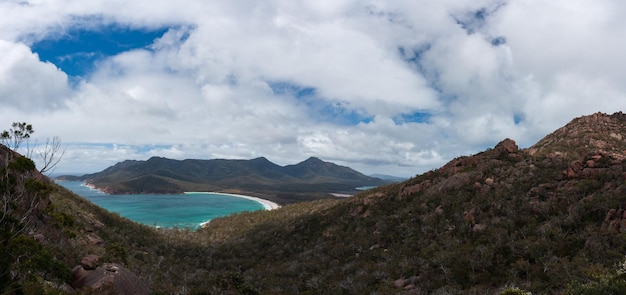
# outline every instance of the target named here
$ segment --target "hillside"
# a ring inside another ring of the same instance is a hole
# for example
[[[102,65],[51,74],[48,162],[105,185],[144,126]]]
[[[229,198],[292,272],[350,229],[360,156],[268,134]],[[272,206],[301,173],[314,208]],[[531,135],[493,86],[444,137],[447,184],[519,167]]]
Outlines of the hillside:
[[[69,192],[38,172],[33,161],[9,149],[0,144],[0,294],[70,294],[83,288],[96,287],[97,293],[126,294],[149,294],[150,290],[147,284],[132,271],[127,268],[127,254],[121,243],[129,232],[133,234],[158,240],[153,229],[131,222],[94,205],[82,198]]]
[[[28,216],[33,219],[18,233],[12,230],[22,223],[18,217],[2,228],[5,239],[0,245],[3,257],[0,272],[4,279],[12,277],[10,285],[28,294],[42,294],[26,291],[43,286],[59,291],[76,284],[67,271],[88,254],[98,255],[98,259],[86,260],[79,270],[92,265],[117,265],[130,271],[154,293],[174,294],[496,294],[508,287],[515,286],[535,294],[625,294],[626,280],[617,272],[626,252],[626,164],[623,138],[626,134],[626,115],[619,113],[608,115],[600,113],[575,119],[528,149],[519,149],[512,139],[505,139],[493,148],[475,155],[456,158],[440,168],[402,182],[379,187],[345,199],[325,199],[288,205],[276,210],[248,212],[214,220],[199,231],[154,229],[136,224],[105,211],[51,183],[38,193],[44,207],[30,211],[23,209],[11,211],[11,216]],[[30,246],[41,259],[26,265],[18,258],[15,239]],[[5,178],[2,187],[13,195],[27,187],[22,182],[14,183]],[[11,160],[3,163],[13,176],[25,175],[23,170]],[[14,208],[28,208],[31,202],[24,202]],[[30,177],[15,179],[40,179],[33,171]],[[105,292],[108,285],[98,287],[97,292]],[[8,291],[6,283],[0,291]]]
[[[153,157],[146,161],[126,161],[118,163],[100,172],[76,177],[62,176],[67,180],[82,180],[112,194],[155,193],[181,193],[187,191],[216,191],[245,193],[258,196],[284,204],[324,197],[328,197],[330,193],[341,191],[354,191],[355,187],[364,186],[377,186],[390,182],[377,178],[366,176],[348,167],[341,166],[312,157],[300,163],[283,167],[275,164],[263,157],[250,160],[226,160],[222,159],[206,160],[198,160],[190,159],[181,161],[157,157]]]
[[[540,294],[558,293],[567,287],[568,282],[589,282],[602,273],[615,271],[614,266],[623,260],[626,247],[622,209],[626,203],[626,164],[620,156],[621,142],[609,140],[626,134],[626,116],[618,113],[610,116],[601,114],[578,118],[529,149],[520,150],[512,140],[505,140],[492,149],[472,156],[454,159],[439,169],[415,177],[405,182],[371,190],[341,202],[309,204],[308,208],[288,208],[271,213],[273,218],[257,213],[213,222],[200,233],[215,242],[222,241],[230,253],[228,263],[218,264],[219,268],[238,273],[263,293],[365,293],[376,291],[386,294],[403,291],[415,294],[438,293],[465,294],[469,293],[488,294],[512,285]],[[264,249],[250,259],[245,249]],[[247,226],[249,220],[268,220]],[[215,238],[220,232],[228,232],[228,236]],[[608,144],[596,145],[600,139]]]

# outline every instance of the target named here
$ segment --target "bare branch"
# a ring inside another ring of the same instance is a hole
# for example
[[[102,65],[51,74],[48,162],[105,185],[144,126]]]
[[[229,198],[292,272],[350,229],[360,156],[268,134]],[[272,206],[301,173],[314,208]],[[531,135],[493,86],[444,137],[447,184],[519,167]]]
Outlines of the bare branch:
[[[51,139],[47,138],[42,150],[39,151],[39,154],[43,162],[43,166],[40,170],[40,173],[45,173],[49,171],[52,171],[61,160],[65,153],[65,150],[61,150],[61,140],[56,136]]]

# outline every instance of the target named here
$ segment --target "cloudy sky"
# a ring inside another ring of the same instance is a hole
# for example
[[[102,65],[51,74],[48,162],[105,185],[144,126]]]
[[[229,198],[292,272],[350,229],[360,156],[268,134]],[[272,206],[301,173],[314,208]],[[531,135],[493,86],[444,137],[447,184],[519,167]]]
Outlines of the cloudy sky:
[[[409,177],[437,167],[454,158],[483,150],[508,137],[526,148],[575,117],[599,112],[612,113],[626,109],[626,2],[619,0],[512,0],[401,0],[265,0],[188,0],[182,1],[160,0],[1,0],[0,9],[0,130],[9,128],[13,121],[25,121],[34,125],[33,145],[58,135],[66,151],[57,173],[96,172],[125,159],[145,160],[154,155],[178,159],[248,159],[263,156],[280,165],[294,164],[313,156],[353,168],[367,174],[378,173]]]

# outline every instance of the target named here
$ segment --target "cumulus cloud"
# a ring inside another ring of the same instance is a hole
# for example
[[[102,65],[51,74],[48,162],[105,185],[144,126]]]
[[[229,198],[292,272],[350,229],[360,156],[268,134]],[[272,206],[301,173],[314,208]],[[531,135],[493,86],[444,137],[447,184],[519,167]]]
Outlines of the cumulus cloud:
[[[70,90],[67,84],[67,75],[56,68],[56,66],[50,63],[41,63],[36,54],[33,54],[27,46],[23,44],[0,40],[0,80],[0,105],[5,107],[26,110],[56,109],[63,106],[63,102],[70,94]]]
[[[176,158],[249,158],[264,156],[280,165],[293,164],[313,155],[367,172],[409,176],[439,166],[454,157],[476,152],[509,137],[526,147],[574,117],[600,111],[612,113],[626,108],[626,86],[622,81],[625,75],[626,27],[619,13],[626,7],[619,1],[518,1],[489,0],[471,1],[358,1],[186,1],[184,6],[170,1],[5,1],[0,4],[0,53],[0,114],[6,127],[14,120],[33,122],[39,137],[60,136],[69,150],[60,170],[75,172],[93,172],[123,160],[162,156]],[[96,60],[92,71],[83,77],[69,77],[55,65],[41,60],[29,47],[40,40],[65,38],[76,29],[101,30],[111,24],[132,29],[166,29],[166,33],[146,47],[128,49]]]

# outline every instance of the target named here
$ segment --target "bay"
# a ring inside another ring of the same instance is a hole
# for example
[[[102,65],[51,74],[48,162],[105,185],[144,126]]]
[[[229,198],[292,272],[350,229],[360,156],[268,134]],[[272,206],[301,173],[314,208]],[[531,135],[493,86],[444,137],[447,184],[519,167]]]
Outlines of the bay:
[[[87,199],[93,203],[109,211],[118,213],[120,215],[136,222],[151,226],[170,228],[184,228],[197,229],[204,223],[216,218],[239,212],[261,210],[265,208],[261,203],[252,200],[216,193],[170,194],[145,194],[123,195],[111,195],[89,187],[82,182],[70,181],[57,181],[58,184]]]

